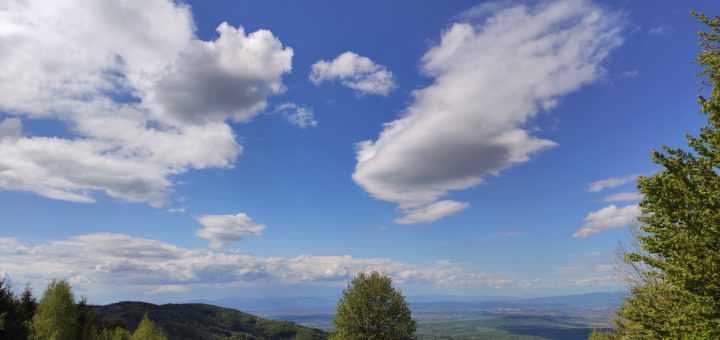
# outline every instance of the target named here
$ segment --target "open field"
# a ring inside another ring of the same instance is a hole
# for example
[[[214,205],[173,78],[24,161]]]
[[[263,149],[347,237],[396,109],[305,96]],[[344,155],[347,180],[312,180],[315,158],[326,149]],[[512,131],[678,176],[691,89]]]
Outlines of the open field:
[[[547,318],[529,317],[490,317],[480,319],[470,320],[427,322],[421,323],[417,333],[418,339],[568,339],[587,339],[588,334],[594,330],[586,325],[570,323]]]
[[[613,293],[595,293],[589,294],[523,299],[513,298],[481,297],[409,297],[413,317],[419,324],[417,335],[419,339],[586,339],[588,335],[594,329],[605,329],[611,326],[613,312],[620,302],[620,295]],[[332,320],[335,314],[332,301],[296,299],[274,301],[274,305],[267,301],[243,301],[252,312],[268,318],[294,321],[303,325],[328,331],[332,330]],[[443,299],[448,301],[433,301],[433,299]]]

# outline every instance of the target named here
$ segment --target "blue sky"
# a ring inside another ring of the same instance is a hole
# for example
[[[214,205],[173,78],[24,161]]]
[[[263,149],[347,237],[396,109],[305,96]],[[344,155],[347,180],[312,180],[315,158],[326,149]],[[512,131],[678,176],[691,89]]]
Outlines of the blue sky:
[[[692,61],[698,50],[696,32],[704,28],[688,13],[691,8],[714,15],[720,7],[709,1],[542,1],[527,2],[427,1],[302,2],[228,1],[174,3],[163,0],[119,4],[112,1],[72,1],[58,5],[37,0],[0,5],[0,254],[0,271],[19,287],[29,280],[39,287],[52,278],[68,278],[76,289],[96,302],[136,299],[161,302],[233,296],[336,295],[353,273],[365,269],[383,269],[409,294],[540,295],[620,290],[612,265],[617,241],[627,239],[627,225],[637,214],[634,177],[655,172],[649,150],[665,145],[684,146],[684,133],[694,133],[703,121],[695,101],[699,84]]]

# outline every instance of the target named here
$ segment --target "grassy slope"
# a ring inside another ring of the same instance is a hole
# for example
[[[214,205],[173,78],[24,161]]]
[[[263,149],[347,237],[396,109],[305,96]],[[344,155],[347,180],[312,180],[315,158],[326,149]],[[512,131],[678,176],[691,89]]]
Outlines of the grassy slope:
[[[165,330],[171,340],[198,339],[214,340],[225,339],[295,339],[304,340],[327,339],[327,334],[319,330],[301,326],[289,321],[280,321],[263,319],[253,315],[226,308],[203,304],[173,304],[157,305],[140,302],[121,302],[113,304],[95,307],[99,318],[104,319],[112,317],[121,317],[129,329],[134,330],[145,313],[161,327]]]

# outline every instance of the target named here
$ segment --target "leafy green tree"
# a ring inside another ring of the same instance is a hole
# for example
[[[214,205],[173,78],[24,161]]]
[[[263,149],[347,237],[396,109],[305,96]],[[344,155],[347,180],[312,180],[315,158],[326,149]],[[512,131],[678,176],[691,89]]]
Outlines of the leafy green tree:
[[[352,278],[339,301],[335,318],[333,322],[336,331],[331,335],[331,339],[339,339],[346,340],[353,339],[386,340],[412,339],[416,329],[416,322],[412,319],[410,310],[401,292],[393,287],[391,279],[388,275],[373,271],[369,273],[362,272]]]
[[[603,331],[593,330],[593,332],[589,335],[588,340],[619,340],[619,338],[615,332],[611,331]]]
[[[125,328],[117,327],[113,329],[104,329],[93,339],[98,340],[130,340],[131,336],[129,332]]]
[[[31,339],[44,340],[73,340],[77,339],[77,330],[76,309],[74,303],[75,298],[70,286],[65,280],[57,281],[53,280],[47,287],[37,307],[36,313],[32,319],[31,326]]]
[[[117,332],[118,328],[124,330],[127,332],[127,328],[124,319],[119,316],[115,315],[114,316],[106,317],[101,320],[99,328],[103,330],[103,332],[110,333]],[[130,336],[128,332],[128,338]]]
[[[150,320],[146,313],[130,339],[133,340],[167,340],[168,338],[166,334]]]
[[[662,167],[654,176],[638,178],[638,188],[644,197],[641,202],[640,232],[637,238],[639,250],[625,255],[625,259],[636,271],[642,282],[631,289],[631,294],[619,311],[617,325],[621,338],[640,339],[678,338],[688,339],[720,339],[720,48],[720,16],[711,17],[692,12],[700,21],[709,26],[710,32],[699,32],[702,50],[695,62],[702,67],[703,84],[710,89],[709,97],[699,96],[700,111],[707,116],[707,125],[702,126],[698,137],[687,135],[690,151],[665,147],[660,151],[653,151],[651,160]]]

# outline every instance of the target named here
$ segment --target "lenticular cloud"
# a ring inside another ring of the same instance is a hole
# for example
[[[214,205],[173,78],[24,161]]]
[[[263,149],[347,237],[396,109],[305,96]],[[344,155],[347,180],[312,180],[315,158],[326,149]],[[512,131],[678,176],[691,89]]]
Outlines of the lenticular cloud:
[[[414,101],[406,108],[402,117],[385,124],[377,139],[360,142],[356,147],[357,162],[353,179],[376,199],[395,202],[405,216],[397,219],[396,223],[409,224],[433,221],[466,209],[467,203],[439,199],[452,191],[466,189],[479,184],[487,174],[498,175],[502,170],[527,161],[537,152],[557,145],[552,141],[532,136],[526,128],[529,119],[555,106],[560,98],[602,77],[601,63],[613,49],[621,44],[619,16],[587,1],[553,1],[536,5],[494,6],[487,10],[467,12],[486,16],[454,24],[442,34],[441,41],[423,56],[421,66],[423,73],[435,79],[432,85],[414,92]]]

